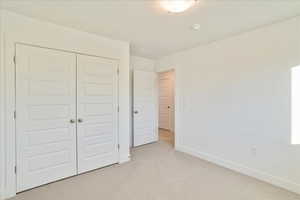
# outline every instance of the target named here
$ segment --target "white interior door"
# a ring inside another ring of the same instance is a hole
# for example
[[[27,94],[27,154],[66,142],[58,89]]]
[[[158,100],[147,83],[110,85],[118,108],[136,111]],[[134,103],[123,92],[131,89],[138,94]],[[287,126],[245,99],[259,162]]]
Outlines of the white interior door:
[[[17,115],[16,119],[17,159],[17,191],[19,192],[44,184],[76,174],[76,80],[76,59],[75,54],[34,47],[21,45],[16,45],[16,56],[17,60],[16,69],[16,103]]]
[[[114,60],[82,55],[77,55],[78,85],[78,97],[77,101],[78,105],[78,141],[78,173],[82,173],[94,169],[98,168],[118,162],[118,72],[118,62]]]
[[[174,129],[174,86],[173,88],[174,82],[174,72],[172,71],[167,71],[169,72],[164,72],[159,74],[159,128],[161,128],[173,131]]]
[[[133,97],[134,105],[133,111],[134,115],[134,134],[133,138],[134,138],[133,142],[134,146],[137,146],[153,142],[158,140],[157,113],[157,74],[154,72],[139,71],[137,69],[134,73],[134,99]]]

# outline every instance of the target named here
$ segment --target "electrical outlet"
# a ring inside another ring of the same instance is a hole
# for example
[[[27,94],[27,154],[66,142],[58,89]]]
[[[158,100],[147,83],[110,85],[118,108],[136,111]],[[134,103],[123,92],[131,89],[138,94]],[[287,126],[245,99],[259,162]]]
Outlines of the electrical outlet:
[[[252,147],[251,150],[252,155],[255,156],[257,155],[257,148],[256,147]]]

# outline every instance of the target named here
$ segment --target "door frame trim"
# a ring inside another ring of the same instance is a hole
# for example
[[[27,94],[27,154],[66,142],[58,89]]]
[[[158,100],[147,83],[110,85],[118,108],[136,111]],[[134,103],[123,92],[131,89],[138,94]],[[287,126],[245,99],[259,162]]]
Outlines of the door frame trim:
[[[178,134],[175,134],[179,132],[180,125],[179,121],[180,122],[178,113],[179,111],[177,110],[182,109],[179,105],[180,100],[177,94],[178,94],[178,88],[176,87],[178,79],[177,78],[177,70],[175,66],[169,66],[165,69],[161,70],[157,70],[158,76],[159,77],[159,74],[162,73],[168,72],[172,71],[173,73],[173,79],[174,77],[173,84],[173,92],[174,100],[173,104],[174,108],[174,119],[173,124],[174,122],[174,128],[173,132],[174,136],[174,148],[177,149],[178,143],[177,141],[179,141]],[[159,106],[159,101],[158,104]],[[159,114],[159,109],[158,112]],[[159,82],[159,78],[158,79]],[[158,87],[159,89],[159,86]]]
[[[40,48],[52,50],[68,53],[71,53],[81,55],[95,57],[107,59],[114,60],[119,62],[120,60],[120,59],[108,57],[96,55],[92,54],[84,53],[77,51],[67,50],[55,48],[47,47],[39,45],[32,44],[23,42],[15,42],[15,45],[20,44],[18,45],[23,45],[27,46]]]
[[[157,72],[158,76],[158,90],[160,90],[160,83],[159,85],[161,78],[160,80],[160,75],[166,73],[173,73],[172,88],[172,96],[173,100],[172,104],[174,112],[168,116],[171,118],[169,124],[170,122],[169,127],[170,125],[169,129],[160,127],[160,124],[158,120],[159,125],[159,129],[164,129],[173,132],[175,131],[175,69],[171,69],[169,70],[168,70]],[[160,107],[160,99],[158,102],[158,106]],[[160,118],[160,113],[158,110],[159,116],[159,120]]]
[[[17,94],[16,86],[17,76],[17,66],[16,61],[17,45],[19,45],[37,48],[44,49],[52,50],[60,52],[69,53],[74,54],[76,59],[75,58],[76,68],[76,115],[77,117],[78,105],[77,106],[78,99],[78,95],[77,97],[78,89],[78,55],[81,55],[93,57],[102,58],[110,60],[113,60],[117,62],[117,69],[119,72],[119,59],[110,58],[106,57],[92,55],[83,53],[79,53],[75,51],[60,50],[60,49],[44,47],[42,46],[29,44],[20,42],[16,42],[14,45],[15,49],[14,50],[15,54],[14,55],[14,94],[15,94],[14,101],[15,112],[18,113],[17,108],[17,98],[16,100]],[[119,138],[119,112],[117,111],[117,141],[118,145],[120,143]],[[15,132],[14,133],[15,137],[15,141],[18,141],[17,140],[17,118],[14,117],[13,121],[14,123],[14,128]],[[14,146],[15,150],[15,173],[17,170],[17,142],[15,142]],[[119,77],[117,74],[117,94],[118,92],[117,99],[117,103],[119,106]],[[78,170],[78,149],[76,149],[76,156],[77,160],[76,162],[77,172]],[[15,176],[16,192],[17,194],[17,174],[15,174]],[[120,155],[119,155],[116,163],[120,163]],[[76,137],[76,147],[78,143],[77,139],[79,139]],[[81,174],[77,174],[73,176],[76,176]],[[78,134],[76,130],[76,136]],[[66,179],[65,177],[61,180]],[[118,151],[120,154],[119,150]]]

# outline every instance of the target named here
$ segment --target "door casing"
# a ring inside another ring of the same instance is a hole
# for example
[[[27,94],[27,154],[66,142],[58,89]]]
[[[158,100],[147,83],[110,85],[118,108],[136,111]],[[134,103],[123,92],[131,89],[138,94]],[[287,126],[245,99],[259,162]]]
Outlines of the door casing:
[[[175,89],[174,85],[175,81],[175,74],[174,70],[169,70],[171,71],[160,72],[159,75],[159,124],[159,128],[166,129],[171,131],[174,132],[175,126]],[[166,84],[167,88],[163,88],[161,84]]]
[[[16,67],[17,58],[16,53],[17,45],[21,45],[31,47],[53,50],[72,54],[82,56],[87,56],[91,57],[109,59],[116,63],[120,63],[118,59],[110,58],[99,56],[82,53],[57,49],[39,46],[37,45],[28,44],[24,43],[15,43],[15,47],[14,64],[15,66],[14,71],[15,83],[17,74]],[[117,128],[116,126],[117,132],[117,140],[118,156],[116,164],[117,163],[121,163],[120,153],[119,148],[120,150],[119,139],[119,120],[117,120]],[[117,98],[118,110],[117,114],[118,116],[117,118],[119,119],[119,71],[119,64],[117,64],[117,68],[116,73],[118,75],[117,82],[117,94],[118,92]],[[18,110],[15,109],[13,122],[14,122],[15,137],[17,140],[17,132],[16,134],[17,126],[17,122]],[[16,185],[15,189],[15,193],[19,192],[18,191],[17,183],[17,179],[15,179],[15,186]],[[17,177],[17,172],[18,166],[17,168],[17,163],[15,163],[15,178]],[[14,146],[15,152],[19,152],[17,150],[18,147],[16,143]],[[15,96],[15,105],[16,107],[17,96]],[[14,91],[15,95],[17,93],[16,89],[16,85]],[[76,78],[78,78],[78,73],[76,73]],[[76,59],[77,61],[76,55],[75,59],[75,63],[77,62]],[[76,90],[78,90],[77,86],[76,85]],[[17,157],[16,156],[15,160],[17,161]],[[67,178],[69,177],[65,177],[63,178]]]
[[[14,118],[15,104],[15,69],[14,65],[15,47],[16,44],[23,44],[32,45],[40,47],[47,47],[53,49],[81,54],[113,59],[119,61],[119,85],[123,86],[119,88],[119,103],[120,107],[119,118],[119,132],[121,133],[119,139],[120,148],[119,153],[119,163],[130,161],[130,150],[129,145],[131,116],[130,89],[130,55],[129,42],[113,40],[105,37],[66,27],[41,20],[36,19],[5,10],[0,11],[2,25],[0,32],[0,51],[1,55],[0,66],[0,109],[0,139],[0,188],[0,198],[9,198],[16,195],[16,178],[15,171],[16,167],[15,156],[15,122]]]

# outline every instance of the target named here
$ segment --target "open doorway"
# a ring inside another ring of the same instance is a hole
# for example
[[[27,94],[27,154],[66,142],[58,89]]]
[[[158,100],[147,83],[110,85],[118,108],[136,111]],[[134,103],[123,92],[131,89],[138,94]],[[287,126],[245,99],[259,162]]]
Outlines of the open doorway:
[[[175,141],[175,137],[174,133],[175,127],[175,94],[174,90],[175,80],[175,71],[173,70],[156,73],[156,72],[138,70],[134,70],[133,75],[133,143],[133,147],[139,146],[159,141],[171,146],[174,147]]]
[[[175,71],[173,70],[168,70],[170,71],[159,72],[158,74],[159,102],[158,101],[159,107],[159,118],[158,122],[159,128],[159,140],[163,142],[165,142],[173,146],[174,148],[175,140],[175,94],[174,90],[175,78]]]

